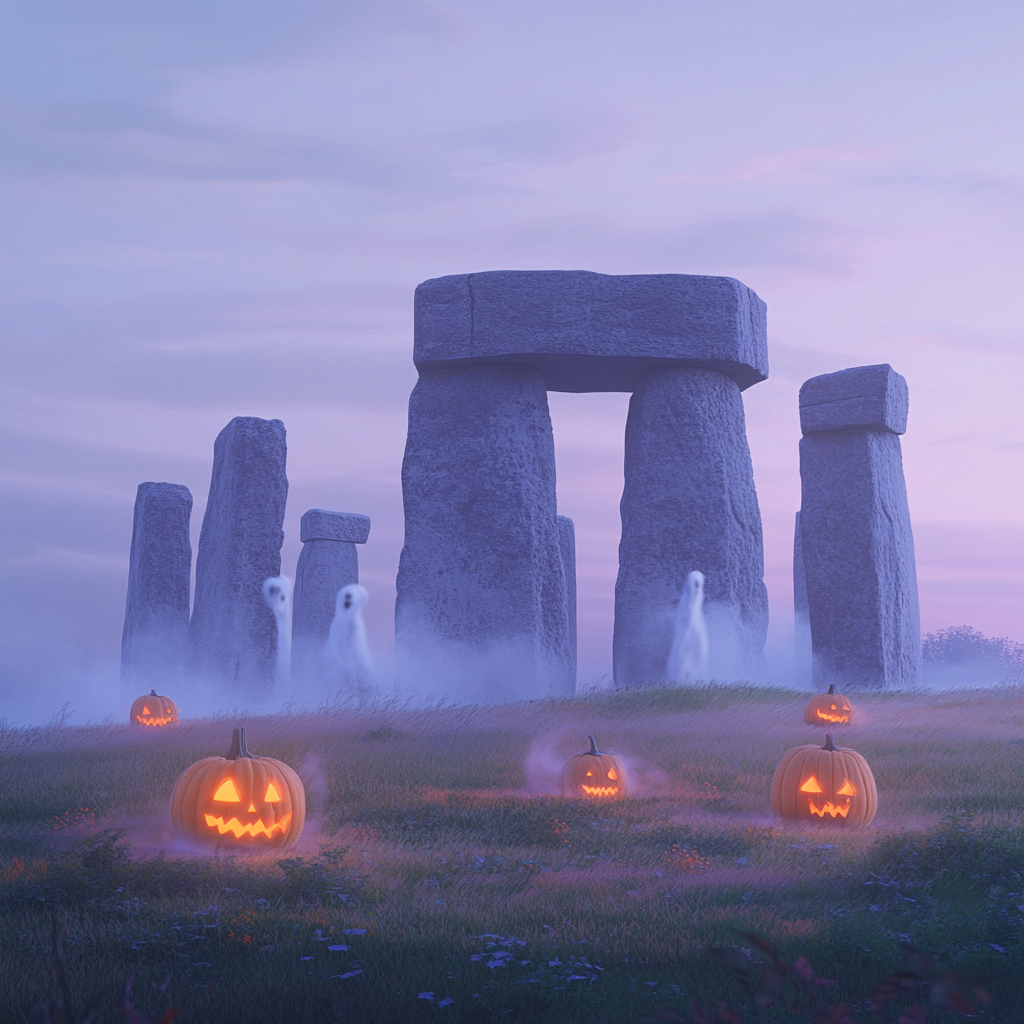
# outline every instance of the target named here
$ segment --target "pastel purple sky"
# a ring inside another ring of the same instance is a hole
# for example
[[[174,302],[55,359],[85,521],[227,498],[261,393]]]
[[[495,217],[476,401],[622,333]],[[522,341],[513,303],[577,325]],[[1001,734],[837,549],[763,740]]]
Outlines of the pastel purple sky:
[[[774,644],[786,644],[792,625],[792,517],[799,504],[797,390],[806,377],[854,365],[889,361],[909,382],[912,408],[903,450],[916,543],[924,630],[968,623],[988,634],[1024,640],[1024,444],[1022,44],[1024,10],[1018,2],[550,2],[186,2],[171,4],[10,0],[1,34],[4,101],[2,453],[3,718],[45,721],[65,699],[77,699],[79,720],[113,712],[134,492],[143,479],[186,483],[195,495],[193,545],[202,519],[215,435],[233,415],[281,417],[288,428],[290,488],[283,571],[294,574],[300,513],[314,506],[369,513],[374,525],[361,557],[372,643],[385,658],[392,641],[394,581],[403,532],[399,475],[410,387],[413,288],[430,276],[497,269],[584,269],[613,274],[678,272],[738,276],[768,303],[771,379],[744,392],[763,525]],[[608,672],[626,395],[551,395],[561,510],[577,523],[582,683]]]

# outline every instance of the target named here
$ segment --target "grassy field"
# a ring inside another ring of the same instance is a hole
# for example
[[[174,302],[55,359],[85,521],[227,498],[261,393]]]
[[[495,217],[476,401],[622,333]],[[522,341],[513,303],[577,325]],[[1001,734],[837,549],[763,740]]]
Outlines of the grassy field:
[[[855,696],[858,721],[836,740],[863,753],[875,772],[880,798],[879,816],[867,831],[781,826],[768,812],[773,767],[788,747],[823,737],[801,722],[806,693],[714,686],[601,693],[504,707],[411,710],[385,705],[304,715],[194,721],[157,734],[113,727],[0,730],[0,1020],[64,1020],[167,1021],[255,1024],[301,1021],[450,1022],[825,1021],[952,1021],[977,1010],[985,1021],[1024,1022],[1024,830],[1024,694],[1020,688]],[[295,766],[306,785],[310,814],[301,841],[285,854],[251,858],[199,855],[175,848],[167,810],[169,792],[182,769],[209,753],[226,753],[235,724],[245,724],[251,749]],[[588,732],[627,761],[631,797],[615,804],[569,801],[556,796],[558,768],[567,756],[584,751]]]

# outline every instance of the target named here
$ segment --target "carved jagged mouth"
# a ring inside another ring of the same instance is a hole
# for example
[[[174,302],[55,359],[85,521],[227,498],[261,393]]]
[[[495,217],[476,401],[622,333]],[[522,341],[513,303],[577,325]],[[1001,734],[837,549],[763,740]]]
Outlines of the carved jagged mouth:
[[[831,714],[817,709],[816,713],[819,719],[829,722],[836,723],[849,723],[849,716],[845,714]]]
[[[588,796],[603,798],[615,796],[619,791],[618,787],[609,787],[581,785],[582,791]]]
[[[822,818],[828,813],[834,819],[837,815],[844,818],[847,816],[851,806],[850,802],[841,807],[832,803],[831,801],[825,803],[823,807],[819,810],[815,805],[813,801],[809,801],[809,808],[812,813]]]
[[[212,828],[216,827],[221,835],[231,832],[238,839],[244,835],[248,835],[254,838],[258,835],[262,834],[270,838],[278,831],[285,832],[289,826],[292,815],[290,811],[283,819],[267,828],[260,819],[253,823],[242,823],[235,816],[226,823],[222,817],[216,817],[209,814],[204,815],[207,825]]]
[[[140,716],[137,715],[136,718],[139,723],[145,726],[160,726],[168,724],[174,720],[171,717],[161,718],[152,718],[144,719]]]

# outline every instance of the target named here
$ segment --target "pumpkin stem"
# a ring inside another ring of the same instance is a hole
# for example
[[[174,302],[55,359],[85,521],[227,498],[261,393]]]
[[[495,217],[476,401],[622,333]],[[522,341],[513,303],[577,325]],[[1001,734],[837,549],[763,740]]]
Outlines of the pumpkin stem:
[[[589,752],[590,755],[600,755],[600,752],[597,747],[596,741],[593,735],[588,735],[588,740],[589,738],[591,748]]]
[[[828,694],[831,694],[830,695],[835,693],[835,684],[830,684],[828,690]]]
[[[245,728],[234,728],[231,747],[226,759],[233,760],[244,758],[256,760],[257,756],[251,753],[248,749],[246,742]]]
[[[833,739],[831,734],[826,734],[825,743],[822,749],[828,751],[836,751],[837,749],[834,744]]]

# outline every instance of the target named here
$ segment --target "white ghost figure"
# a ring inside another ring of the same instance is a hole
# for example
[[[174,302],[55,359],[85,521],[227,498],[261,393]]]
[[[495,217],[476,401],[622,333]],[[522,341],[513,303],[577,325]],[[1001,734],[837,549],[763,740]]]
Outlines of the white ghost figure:
[[[333,688],[352,690],[364,693],[372,688],[375,674],[362,613],[369,596],[365,588],[357,584],[351,584],[341,589],[336,598],[335,613],[324,650],[324,660],[328,678]]]
[[[671,681],[682,681],[706,678],[709,652],[709,640],[703,611],[704,589],[704,575],[698,571],[691,571],[688,575],[676,611],[673,640],[666,668],[666,678]]]
[[[283,575],[266,579],[262,587],[263,597],[273,613],[277,624],[277,639],[276,680],[280,683],[288,683],[290,679],[291,655],[291,609],[292,581]]]

